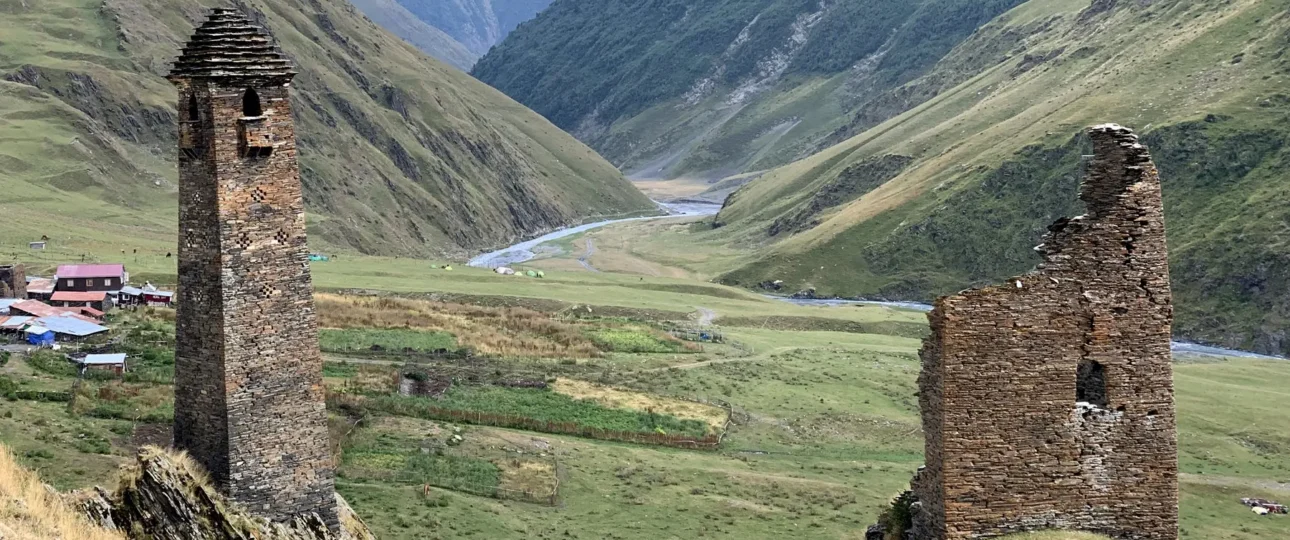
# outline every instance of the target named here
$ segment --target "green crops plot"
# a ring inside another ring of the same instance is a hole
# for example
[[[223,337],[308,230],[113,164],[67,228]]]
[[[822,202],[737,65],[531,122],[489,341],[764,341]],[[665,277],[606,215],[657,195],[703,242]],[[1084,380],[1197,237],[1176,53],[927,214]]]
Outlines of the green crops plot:
[[[680,342],[666,340],[648,332],[628,329],[603,329],[588,332],[588,336],[598,347],[611,352],[636,353],[670,353],[687,352]]]
[[[456,339],[452,334],[444,332],[413,330],[409,329],[323,329],[320,333],[320,346],[324,351],[337,352],[369,351],[374,350],[431,352],[443,350],[455,350],[457,346]]]

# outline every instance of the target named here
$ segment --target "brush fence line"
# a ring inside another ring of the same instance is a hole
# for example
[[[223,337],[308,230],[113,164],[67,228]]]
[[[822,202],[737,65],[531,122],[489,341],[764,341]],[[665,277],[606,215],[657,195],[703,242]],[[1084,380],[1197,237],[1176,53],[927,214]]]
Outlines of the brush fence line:
[[[701,450],[714,450],[720,445],[724,432],[697,438],[692,436],[609,430],[595,428],[574,423],[545,421],[522,416],[449,409],[432,406],[420,405],[414,408],[401,408],[394,410],[378,407],[374,409],[394,414],[437,420],[576,436],[600,440]],[[362,405],[363,400],[353,401],[354,397],[341,398],[337,396],[329,399],[335,405]]]

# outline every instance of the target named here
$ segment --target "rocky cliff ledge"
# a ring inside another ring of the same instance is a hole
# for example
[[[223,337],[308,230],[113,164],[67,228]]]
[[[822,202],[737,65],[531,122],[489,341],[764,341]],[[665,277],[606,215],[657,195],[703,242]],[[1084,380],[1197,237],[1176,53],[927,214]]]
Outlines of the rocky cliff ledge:
[[[142,540],[374,540],[374,536],[340,496],[336,495],[342,527],[340,531],[330,531],[317,515],[300,516],[289,524],[271,523],[235,506],[210,485],[204,471],[184,454],[179,454],[147,446],[140,451],[136,465],[123,473],[120,485],[114,493],[100,487],[69,495],[70,503],[81,510],[94,522],[106,529],[115,530],[128,538]]]

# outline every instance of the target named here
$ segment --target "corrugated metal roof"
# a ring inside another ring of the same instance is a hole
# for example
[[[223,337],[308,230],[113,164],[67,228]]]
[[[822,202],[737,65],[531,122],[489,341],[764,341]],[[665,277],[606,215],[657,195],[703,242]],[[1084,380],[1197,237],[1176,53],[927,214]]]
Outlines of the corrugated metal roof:
[[[77,291],[58,291],[53,294],[50,299],[51,301],[84,302],[98,302],[106,300],[107,295],[107,291],[87,291],[83,292]]]
[[[125,286],[121,288],[120,293],[133,296],[137,296],[143,293],[142,289],[130,286]]]
[[[0,328],[14,330],[18,329],[35,319],[34,317],[22,316],[0,316]]]
[[[54,316],[67,310],[63,308],[55,308],[37,300],[25,300],[15,303],[10,306],[11,313],[17,311],[30,314],[37,317],[50,316]]]
[[[123,264],[91,264],[89,265],[62,265],[58,267],[56,274],[56,279],[77,278],[95,278],[118,277],[123,276],[125,272]]]
[[[171,298],[176,293],[168,291],[145,291],[143,294],[146,296],[153,296]]]
[[[10,308],[11,313],[16,311],[30,314],[37,317],[69,317],[79,319],[86,322],[94,323],[98,322],[80,313],[79,308],[55,307],[36,300],[26,300],[13,304]]]
[[[18,299],[14,299],[4,298],[0,300],[0,314],[8,314],[10,306],[22,300]]]
[[[107,295],[106,291],[88,291],[84,292],[72,291],[58,291],[53,294],[49,300],[53,301],[84,302],[100,302],[105,300]]]
[[[28,281],[27,290],[30,293],[36,293],[43,294],[52,293],[55,287],[55,283],[54,280],[45,278],[36,278]]]
[[[124,364],[127,355],[123,353],[114,353],[112,354],[91,354],[81,359],[77,362],[84,365],[111,365]]]
[[[30,334],[38,335],[42,335],[50,332],[50,329],[42,326],[37,325],[33,325],[25,329],[25,333]]]
[[[81,337],[92,335],[107,331],[107,328],[97,324],[91,323],[76,317],[68,316],[57,316],[53,317],[42,317],[36,320],[40,323],[56,333]]]

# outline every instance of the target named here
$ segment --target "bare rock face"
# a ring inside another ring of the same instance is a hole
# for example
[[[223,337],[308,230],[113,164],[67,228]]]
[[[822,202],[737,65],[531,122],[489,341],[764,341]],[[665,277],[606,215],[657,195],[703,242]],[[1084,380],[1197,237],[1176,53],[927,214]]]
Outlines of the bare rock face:
[[[184,454],[171,454],[150,446],[140,451],[136,468],[125,473],[115,493],[97,486],[93,491],[72,493],[72,502],[94,522],[105,528],[116,530],[134,540],[375,540],[374,536],[338,494],[336,498],[341,527],[337,532],[330,531],[321,517],[313,514],[301,515],[289,523],[273,523],[253,515],[232,503],[211,486],[205,472]]]

